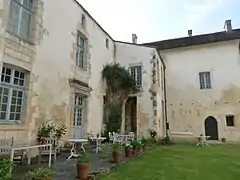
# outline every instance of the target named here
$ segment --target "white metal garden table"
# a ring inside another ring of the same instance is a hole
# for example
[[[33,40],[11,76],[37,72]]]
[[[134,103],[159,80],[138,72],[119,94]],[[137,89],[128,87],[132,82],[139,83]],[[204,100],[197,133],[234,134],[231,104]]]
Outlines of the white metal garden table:
[[[107,138],[105,137],[95,137],[91,139],[96,141],[96,153],[98,153],[101,148],[101,142]]]
[[[207,140],[212,136],[199,135],[201,136],[197,136],[197,139],[201,140],[197,142],[199,143],[196,144],[196,146],[200,146],[204,147],[205,146],[209,146],[209,143],[208,145]]]
[[[72,143],[72,147],[70,151],[70,156],[67,158],[70,159],[73,157],[78,157],[79,155],[78,153],[77,155],[76,149],[76,145],[77,143],[81,144],[81,147],[80,147],[83,151],[84,153],[85,151],[83,144],[89,141],[86,139],[69,139],[68,142]]]

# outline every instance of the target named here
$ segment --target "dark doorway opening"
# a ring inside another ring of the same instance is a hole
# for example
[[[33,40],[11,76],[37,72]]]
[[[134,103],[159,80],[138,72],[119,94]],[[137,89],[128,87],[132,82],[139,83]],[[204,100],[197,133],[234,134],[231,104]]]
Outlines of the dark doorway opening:
[[[137,133],[137,97],[129,97],[125,105],[125,133],[134,132],[136,135]]]
[[[218,125],[217,121],[214,117],[210,116],[206,118],[205,123],[205,134],[206,136],[210,136],[209,140],[217,140],[219,139],[218,132]]]

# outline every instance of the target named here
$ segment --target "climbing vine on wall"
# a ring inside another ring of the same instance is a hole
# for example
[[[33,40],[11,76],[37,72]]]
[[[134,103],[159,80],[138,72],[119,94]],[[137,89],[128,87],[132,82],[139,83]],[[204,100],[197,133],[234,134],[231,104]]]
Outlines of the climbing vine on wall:
[[[122,107],[124,102],[130,94],[135,93],[137,90],[135,83],[133,79],[126,68],[118,64],[109,64],[105,66],[104,67],[102,71],[102,79],[105,85],[105,89],[106,99],[104,110],[104,116],[106,124],[106,128],[105,129],[106,133],[111,132],[119,132],[121,127],[122,119]]]

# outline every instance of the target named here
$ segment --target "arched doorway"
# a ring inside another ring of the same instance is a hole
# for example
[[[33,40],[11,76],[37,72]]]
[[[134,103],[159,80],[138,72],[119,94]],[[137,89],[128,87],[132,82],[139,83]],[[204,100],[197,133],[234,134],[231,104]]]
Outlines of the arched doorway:
[[[206,118],[205,123],[205,134],[206,136],[210,136],[209,140],[217,140],[219,139],[218,134],[218,125],[217,121],[214,117],[210,116]]]

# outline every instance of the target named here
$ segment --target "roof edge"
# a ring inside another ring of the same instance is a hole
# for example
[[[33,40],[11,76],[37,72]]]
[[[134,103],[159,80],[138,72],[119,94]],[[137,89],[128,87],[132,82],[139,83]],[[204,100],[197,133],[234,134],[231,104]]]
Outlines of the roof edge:
[[[157,49],[153,46],[142,44],[137,44],[128,42],[115,40],[114,42],[117,43],[127,44],[130,45],[139,46],[143,47]]]
[[[163,41],[158,41],[147,43],[143,43],[142,45],[154,47],[158,49],[159,50],[176,49],[177,48],[187,47],[199,45],[215,43],[220,42],[229,41],[233,40],[240,39],[240,29],[233,29],[233,30],[229,32],[225,31],[215,32],[214,33],[202,34],[193,36],[189,36],[172,39],[162,40]]]
[[[81,3],[76,0],[72,0],[80,6],[81,9],[82,7],[82,9],[94,22],[95,24],[96,22],[96,25],[109,37],[112,41],[116,41],[111,37],[113,36],[110,36],[110,34],[97,22],[92,16],[81,4],[79,4]]]

